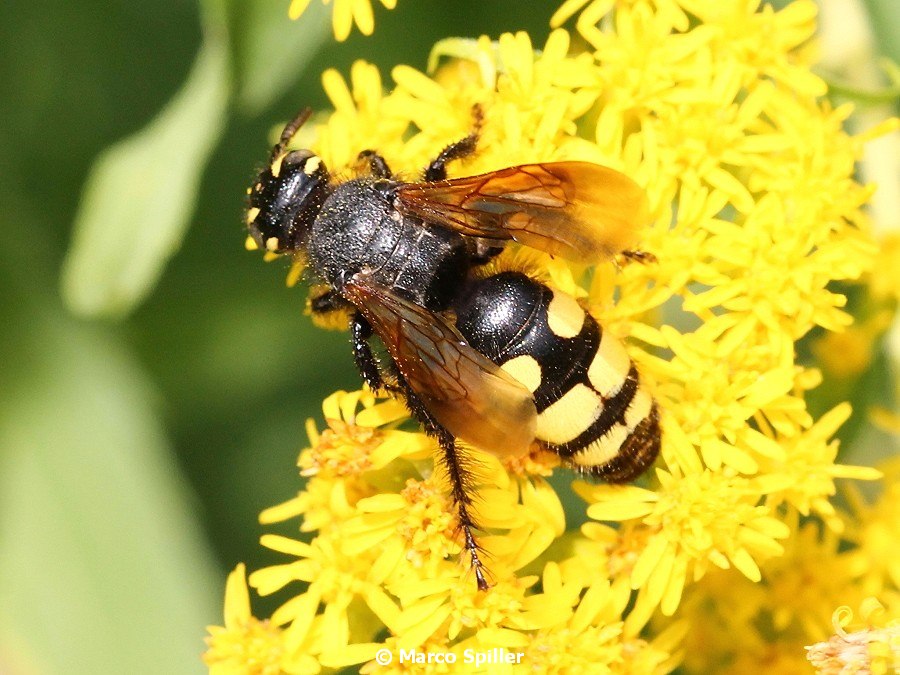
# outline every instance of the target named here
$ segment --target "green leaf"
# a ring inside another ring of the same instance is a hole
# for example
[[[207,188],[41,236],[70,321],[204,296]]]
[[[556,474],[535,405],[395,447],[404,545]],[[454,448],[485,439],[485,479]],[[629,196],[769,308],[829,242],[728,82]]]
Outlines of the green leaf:
[[[78,674],[115,673],[200,673],[203,629],[209,622],[221,622],[219,576],[200,528],[191,513],[197,510],[180,479],[169,446],[154,415],[144,377],[120,344],[99,330],[45,315],[37,317],[30,305],[27,321],[18,324],[13,335],[0,337],[0,346],[17,348],[30,367],[19,369],[0,394],[0,669],[4,671]]]
[[[878,44],[878,51],[896,63],[900,63],[900,4],[895,0],[864,0],[864,4],[867,10],[874,35]]]
[[[147,127],[104,151],[97,160],[86,183],[81,205],[75,219],[73,242],[65,259],[62,274],[62,294],[71,311],[88,316],[114,316],[126,314],[151,291],[168,259],[178,249],[192,212],[203,169],[222,132],[229,89],[227,47],[222,31],[208,30],[189,77],[182,89]]]
[[[331,34],[331,8],[317,1],[312,3],[297,21],[288,19],[288,2],[284,0],[260,0],[252,3],[238,3],[241,15],[235,25],[235,61],[240,74],[238,103],[246,114],[256,114],[283,93],[316,54],[323,43]]]

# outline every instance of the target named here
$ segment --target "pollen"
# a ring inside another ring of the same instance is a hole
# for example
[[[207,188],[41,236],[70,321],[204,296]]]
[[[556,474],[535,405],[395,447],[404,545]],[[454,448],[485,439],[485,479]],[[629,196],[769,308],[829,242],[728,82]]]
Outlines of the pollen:
[[[329,428],[323,431],[316,446],[301,456],[300,463],[303,474],[309,476],[318,474],[323,471],[336,475],[353,475],[370,468],[369,454],[378,445],[380,438],[376,430],[347,423],[340,420],[328,420]]]

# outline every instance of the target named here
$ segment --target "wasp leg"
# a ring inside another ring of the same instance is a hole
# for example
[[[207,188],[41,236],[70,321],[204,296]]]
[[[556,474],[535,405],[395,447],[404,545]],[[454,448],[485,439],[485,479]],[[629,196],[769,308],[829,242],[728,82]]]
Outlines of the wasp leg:
[[[504,250],[504,246],[498,246],[496,240],[492,240],[480,238],[474,238],[474,250],[472,254],[471,260],[474,265],[482,265],[489,262]]]
[[[471,567],[476,579],[478,590],[487,591],[491,585],[488,580],[489,573],[481,559],[482,550],[472,531],[479,528],[470,512],[472,504],[473,479],[470,471],[455,442],[455,438],[435,420],[401,376],[399,380],[403,395],[411,412],[425,427],[428,433],[437,438],[443,454],[442,459],[447,470],[451,485],[451,497],[456,508],[459,527],[463,535],[465,551],[469,554]]]
[[[350,303],[346,300],[338,293],[332,290],[329,290],[316,297],[310,299],[310,307],[312,312],[318,314],[323,314],[349,307]]]
[[[357,160],[361,163],[367,163],[370,173],[376,178],[391,178],[393,175],[385,159],[374,150],[364,150],[359,153]]]
[[[460,455],[453,436],[441,428],[437,435],[439,443],[443,452],[443,458],[451,483],[451,495],[457,510],[459,525],[464,537],[464,546],[470,557],[471,567],[476,578],[477,586],[480,591],[486,591],[491,587],[487,579],[487,571],[480,557],[482,551],[475,538],[472,530],[478,528],[470,512],[472,501],[470,494],[472,488],[470,473]]]
[[[361,313],[354,311],[351,315],[350,325],[352,349],[355,363],[359,372],[372,391],[377,391],[385,386],[375,357],[368,342],[373,333],[371,326]],[[350,303],[338,293],[332,290],[312,299],[310,303],[311,311],[315,314],[325,314],[350,307]]]
[[[469,135],[445,147],[433,161],[429,165],[425,170],[424,175],[425,181],[430,182],[445,180],[447,176],[446,169],[447,162],[457,159],[463,158],[474,153],[477,144],[478,136],[477,132]]]
[[[617,263],[621,266],[622,263],[633,262],[644,264],[656,263],[658,261],[655,255],[649,252],[640,250],[624,250],[619,253],[617,257]]]
[[[483,112],[480,104],[474,104],[472,111],[474,122],[474,131],[467,136],[445,147],[424,171],[424,180],[430,182],[446,180],[446,164],[450,161],[463,158],[472,154],[476,148],[483,119]]]
[[[351,340],[355,364],[364,380],[373,392],[382,389],[385,385],[375,357],[368,342],[373,333],[372,327],[358,310],[352,316],[350,325],[351,331]]]

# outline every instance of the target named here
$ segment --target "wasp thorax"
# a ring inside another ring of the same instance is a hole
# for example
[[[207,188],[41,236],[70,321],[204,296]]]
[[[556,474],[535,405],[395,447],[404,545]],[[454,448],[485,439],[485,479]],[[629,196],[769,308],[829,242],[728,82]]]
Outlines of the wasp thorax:
[[[272,252],[289,252],[305,248],[311,226],[328,193],[328,172],[320,158],[308,149],[276,154],[270,165],[261,171],[249,194],[247,221],[250,233],[259,247]]]

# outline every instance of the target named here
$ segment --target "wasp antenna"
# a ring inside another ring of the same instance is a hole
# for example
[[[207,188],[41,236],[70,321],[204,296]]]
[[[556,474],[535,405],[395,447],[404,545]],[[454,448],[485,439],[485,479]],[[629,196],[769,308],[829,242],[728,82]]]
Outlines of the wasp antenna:
[[[276,158],[290,142],[299,130],[312,114],[312,108],[306,107],[299,112],[284,128],[281,134],[278,142],[274,147],[272,153],[272,159]]]

